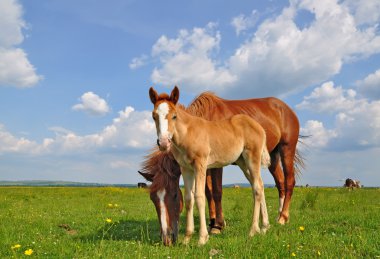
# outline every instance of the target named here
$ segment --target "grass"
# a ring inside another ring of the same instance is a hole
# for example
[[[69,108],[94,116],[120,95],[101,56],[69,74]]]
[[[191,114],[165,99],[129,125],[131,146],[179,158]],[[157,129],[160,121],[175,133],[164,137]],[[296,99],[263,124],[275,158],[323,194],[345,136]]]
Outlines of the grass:
[[[363,189],[351,191],[343,188],[296,188],[292,205],[290,223],[282,227],[275,223],[278,207],[277,190],[271,188],[265,189],[270,220],[272,226],[266,235],[258,235],[249,239],[248,234],[252,216],[252,196],[249,188],[224,188],[223,203],[227,227],[220,236],[211,236],[209,242],[203,247],[197,247],[197,233],[193,238],[191,244],[186,246],[181,244],[171,247],[164,247],[160,242],[157,215],[146,190],[131,188],[119,188],[17,187],[2,187],[0,191],[0,258],[19,258],[26,257],[24,251],[32,249],[31,257],[60,258],[214,258],[285,258],[290,257],[315,258],[380,258],[380,189]],[[184,233],[184,212],[180,233],[180,242]],[[196,231],[198,228],[198,217],[196,216]],[[18,248],[13,246],[22,245]]]

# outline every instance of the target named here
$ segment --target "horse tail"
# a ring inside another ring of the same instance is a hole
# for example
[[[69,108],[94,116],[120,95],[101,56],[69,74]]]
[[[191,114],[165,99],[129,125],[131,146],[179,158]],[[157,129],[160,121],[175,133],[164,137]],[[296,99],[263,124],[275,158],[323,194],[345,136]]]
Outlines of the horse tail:
[[[271,162],[271,158],[267,148],[266,141],[266,134],[264,134],[262,149],[261,158],[261,165],[267,168],[269,167]]]
[[[294,164],[295,174],[299,176],[306,167],[305,163],[305,159],[299,148],[297,146],[294,158]],[[306,145],[303,139],[306,139],[310,137],[311,136],[299,135],[298,142],[298,143],[302,145]]]

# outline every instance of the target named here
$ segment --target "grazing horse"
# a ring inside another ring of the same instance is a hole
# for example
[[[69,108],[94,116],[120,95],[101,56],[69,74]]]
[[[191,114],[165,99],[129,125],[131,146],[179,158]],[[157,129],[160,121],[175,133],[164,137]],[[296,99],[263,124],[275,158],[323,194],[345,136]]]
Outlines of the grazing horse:
[[[361,188],[361,185],[359,180],[354,180],[349,178],[348,177],[345,181],[344,187],[351,188],[349,189],[357,188]]]
[[[150,88],[149,95],[154,107],[152,114],[156,127],[158,137],[157,143],[161,151],[171,151],[173,156],[180,166],[185,186],[186,226],[186,232],[184,243],[188,243],[194,231],[194,220],[193,213],[194,199],[198,209],[200,221],[199,239],[198,244],[203,246],[208,240],[208,233],[206,225],[205,208],[205,196],[206,170],[212,168],[220,168],[230,164],[235,163],[239,166],[248,180],[251,184],[254,198],[254,209],[251,228],[249,233],[252,237],[255,233],[266,232],[269,226],[269,222],[264,193],[264,186],[261,178],[260,165],[268,167],[270,163],[270,157],[266,145],[266,134],[261,125],[249,116],[241,114],[235,115],[228,119],[217,121],[208,121],[202,118],[192,115],[180,106],[176,105],[179,98],[179,89],[175,86],[170,95],[164,94],[158,95],[154,89]],[[163,191],[158,193],[159,199],[163,203],[167,192]],[[262,230],[260,230],[259,223],[260,210],[262,218]]]
[[[278,223],[283,224],[289,220],[290,203],[295,183],[295,175],[303,166],[303,160],[296,148],[299,136],[299,124],[297,116],[288,105],[276,98],[268,98],[237,100],[228,100],[220,98],[209,92],[205,92],[199,95],[186,109],[191,114],[210,120],[219,120],[228,118],[236,114],[247,114],[259,122],[266,132],[268,150],[271,156],[271,163],[269,170],[274,178],[279,195],[279,210]],[[164,244],[170,244],[177,238],[178,232],[174,231],[178,229],[178,225],[180,212],[178,208],[182,208],[182,194],[179,188],[180,168],[170,152],[162,153],[154,151],[144,159],[140,174],[147,180],[153,183],[150,188],[150,196],[156,208],[161,227],[161,234],[170,233],[170,237],[163,237]],[[222,168],[207,170],[206,196],[209,203],[210,226],[212,231],[219,230],[224,226],[224,219],[222,209]],[[166,197],[164,204],[169,213],[165,218],[167,222],[161,223],[161,205],[157,194],[159,190],[173,194],[172,198]],[[168,228],[162,230],[162,225]]]

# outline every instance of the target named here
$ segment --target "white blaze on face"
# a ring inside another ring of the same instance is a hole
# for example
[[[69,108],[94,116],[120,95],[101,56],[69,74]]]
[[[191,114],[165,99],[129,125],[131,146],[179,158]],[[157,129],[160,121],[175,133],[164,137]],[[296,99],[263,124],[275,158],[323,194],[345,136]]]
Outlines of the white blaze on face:
[[[167,214],[166,207],[164,201],[164,200],[166,193],[165,189],[162,189],[157,192],[158,199],[159,197],[160,209],[160,217],[162,232],[165,233],[167,232],[168,225],[167,224]]]
[[[168,137],[168,122],[167,118],[166,118],[169,112],[169,106],[165,101],[158,106],[156,111],[159,117],[159,138],[166,137],[164,138]]]

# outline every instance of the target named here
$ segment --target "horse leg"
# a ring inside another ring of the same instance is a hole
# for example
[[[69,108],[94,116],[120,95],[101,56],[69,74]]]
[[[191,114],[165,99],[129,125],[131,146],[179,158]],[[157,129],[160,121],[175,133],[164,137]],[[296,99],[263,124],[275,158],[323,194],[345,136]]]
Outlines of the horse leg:
[[[296,145],[283,144],[285,145],[281,145],[280,151],[283,169],[285,177],[285,197],[283,207],[278,219],[278,223],[282,224],[282,225],[289,221],[289,211],[291,199],[293,191],[295,185],[294,164],[294,158],[296,150]]]
[[[269,221],[265,199],[263,182],[261,177],[260,166],[260,159],[253,159],[254,155],[247,155],[243,157],[245,158],[243,163],[240,159],[236,162],[244,173],[246,177],[251,184],[252,191],[254,203],[253,201],[253,213],[251,229],[250,228],[249,236],[253,236],[257,233],[260,233],[259,220],[260,212],[261,210],[263,228],[261,233],[265,233],[269,226]]]
[[[207,229],[205,213],[205,195],[206,173],[206,163],[202,161],[195,161],[194,163],[195,185],[195,201],[198,209],[200,222],[199,237],[198,245],[203,245],[208,241],[209,237]]]
[[[280,214],[282,210],[285,197],[285,183],[284,174],[281,167],[280,163],[280,155],[277,149],[276,147],[276,149],[272,151],[270,155],[271,157],[271,164],[268,168],[274,179],[278,190],[279,198],[279,212]]]
[[[194,174],[191,170],[188,170],[181,168],[184,183],[185,189],[185,196],[186,218],[186,230],[185,237],[183,242],[184,244],[188,244],[194,231],[194,220],[193,216],[194,198],[194,192],[195,184],[194,186],[195,181]]]
[[[213,191],[212,174],[211,170],[207,170],[206,175],[206,179],[205,192],[208,204],[209,212],[209,220],[210,218],[209,230],[209,232],[214,225],[215,225],[216,217],[216,207],[215,202],[213,196]]]
[[[225,227],[225,223],[222,206],[222,186],[223,168],[218,168],[216,169],[211,169],[212,187],[212,189],[213,199],[215,203],[216,213],[216,219],[215,223],[211,228],[211,233],[214,234],[220,234],[222,229]]]

